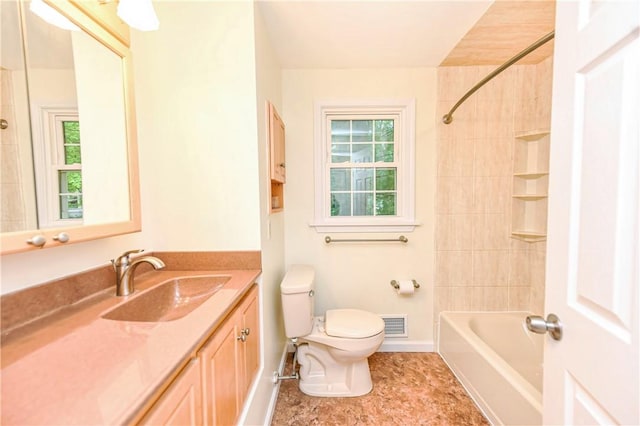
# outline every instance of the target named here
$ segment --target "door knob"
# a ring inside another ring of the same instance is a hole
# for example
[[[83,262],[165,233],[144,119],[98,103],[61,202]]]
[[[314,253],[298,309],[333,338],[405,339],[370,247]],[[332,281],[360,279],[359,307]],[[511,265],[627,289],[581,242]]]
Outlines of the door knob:
[[[548,332],[554,340],[561,340],[562,336],[562,325],[559,319],[556,315],[552,313],[548,315],[546,320],[540,316],[526,316],[526,323],[527,329],[535,333],[543,334]]]

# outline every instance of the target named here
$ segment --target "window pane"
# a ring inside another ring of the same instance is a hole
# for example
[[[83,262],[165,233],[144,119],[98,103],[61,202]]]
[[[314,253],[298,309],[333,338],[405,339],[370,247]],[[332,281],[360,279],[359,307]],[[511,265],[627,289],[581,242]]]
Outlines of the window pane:
[[[373,144],[352,144],[352,152],[351,161],[355,163],[372,162],[373,154]]]
[[[338,144],[332,143],[331,148],[331,163],[341,163],[350,161],[350,144]]]
[[[79,133],[79,121],[63,121],[62,124],[63,128],[64,146],[64,150],[65,164],[81,164],[80,136]]]
[[[331,120],[331,142],[350,142],[350,120]]]
[[[75,219],[83,217],[82,194],[82,186],[81,171],[59,171],[59,186],[60,208],[60,219]]]
[[[60,195],[60,219],[79,219],[83,218],[82,196],[78,195]]]
[[[394,144],[384,143],[380,144],[375,144],[375,162],[394,162]]]
[[[350,169],[344,168],[335,168],[331,169],[330,176],[330,191],[350,191],[351,189]]]
[[[376,196],[376,215],[396,215],[396,193],[377,193]]]
[[[352,141],[356,142],[360,142],[373,141],[373,120],[352,120]]]
[[[390,142],[394,141],[394,120],[375,120],[375,141],[381,141]]]
[[[380,168],[376,170],[376,190],[380,191],[389,190],[396,190],[396,168]]]
[[[337,193],[335,194],[331,194],[331,216],[351,216],[351,193]]]
[[[79,121],[63,121],[63,131],[65,144],[80,144],[79,125]]]
[[[69,165],[70,164],[81,164],[81,154],[79,145],[65,145],[64,149],[65,159],[65,164]]]
[[[353,216],[373,216],[373,193],[354,193],[353,200]]]
[[[357,168],[352,170],[353,182],[355,191],[373,191],[373,168]]]
[[[59,189],[60,193],[82,193],[82,186],[81,171],[59,171]]]

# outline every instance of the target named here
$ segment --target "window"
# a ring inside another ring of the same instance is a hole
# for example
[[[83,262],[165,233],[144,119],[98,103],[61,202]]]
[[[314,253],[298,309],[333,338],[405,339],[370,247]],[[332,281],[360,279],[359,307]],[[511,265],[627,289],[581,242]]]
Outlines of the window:
[[[63,118],[56,120],[57,128],[61,131],[61,135],[57,137],[55,142],[56,148],[60,151],[58,156],[59,163],[52,166],[57,169],[58,181],[57,191],[59,200],[58,219],[80,219],[83,217],[82,202],[82,183],[81,160],[79,122],[77,119],[73,120],[67,120]]]
[[[320,102],[315,105],[315,180],[316,192],[314,225],[319,232],[382,232],[411,231],[416,224],[414,218],[414,144],[415,124],[414,101],[393,101],[376,102]]]
[[[42,148],[35,151],[45,153],[41,156],[34,156],[36,175],[36,181],[38,204],[38,219],[40,228],[64,226],[71,224],[81,224],[83,219],[83,206],[82,163],[79,120],[77,110],[69,108],[49,107],[40,107],[40,138],[34,138],[34,143],[39,143]]]

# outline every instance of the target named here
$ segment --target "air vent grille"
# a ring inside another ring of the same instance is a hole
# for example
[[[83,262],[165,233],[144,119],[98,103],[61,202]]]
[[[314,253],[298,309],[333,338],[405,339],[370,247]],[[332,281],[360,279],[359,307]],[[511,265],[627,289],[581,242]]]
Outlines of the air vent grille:
[[[408,337],[407,328],[407,314],[396,314],[394,315],[381,315],[382,318],[385,324],[385,329],[384,329],[386,337]]]

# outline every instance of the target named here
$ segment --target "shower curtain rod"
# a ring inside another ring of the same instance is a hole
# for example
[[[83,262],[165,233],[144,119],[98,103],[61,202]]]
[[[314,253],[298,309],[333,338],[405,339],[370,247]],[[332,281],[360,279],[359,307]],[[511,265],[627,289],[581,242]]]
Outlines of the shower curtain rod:
[[[472,88],[453,106],[449,112],[442,117],[443,124],[450,124],[453,120],[453,114],[461,104],[481,87],[507,68],[512,65],[538,48],[555,37],[555,31],[552,31],[522,51],[510,59],[492,72],[479,82]]]

